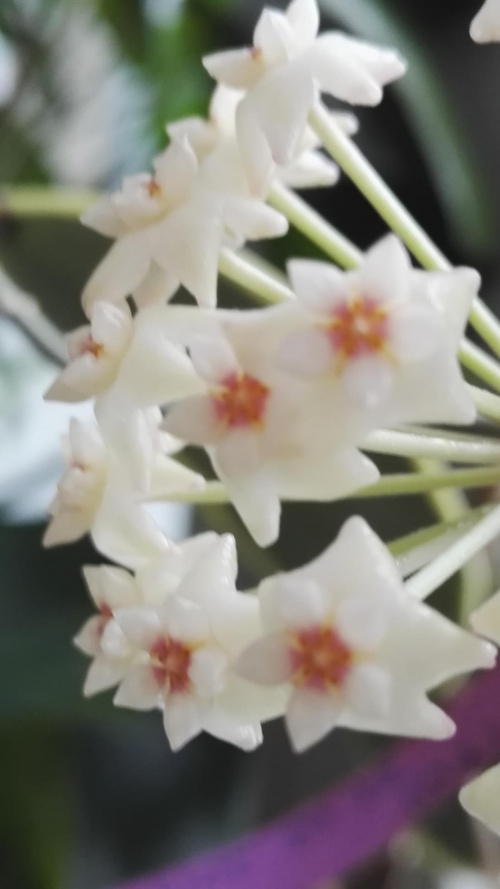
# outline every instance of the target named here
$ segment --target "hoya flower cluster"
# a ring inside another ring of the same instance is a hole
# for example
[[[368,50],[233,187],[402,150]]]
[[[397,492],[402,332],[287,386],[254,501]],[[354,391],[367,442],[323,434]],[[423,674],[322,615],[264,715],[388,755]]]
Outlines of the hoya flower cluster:
[[[237,556],[233,537],[208,532],[178,544],[167,539],[149,516],[147,502],[204,498],[215,486],[180,462],[177,455],[187,445],[205,449],[219,482],[217,495],[230,501],[259,546],[267,547],[279,539],[281,501],[335,501],[376,483],[380,472],[364,451],[378,430],[413,424],[471,425],[477,417],[473,397],[462,376],[457,353],[481,282],[474,269],[416,270],[401,239],[389,233],[362,256],[357,268],[344,271],[332,263],[292,257],[287,265],[289,288],[271,278],[284,300],[278,305],[241,311],[216,308],[219,273],[234,274],[233,280],[261,282],[267,275],[241,251],[248,242],[284,236],[290,223],[271,203],[277,192],[294,201],[293,189],[333,186],[341,172],[322,151],[317,116],[348,146],[358,124],[350,111],[325,111],[322,93],[351,106],[379,104],[385,86],[403,75],[406,65],[398,53],[333,31],[318,35],[319,19],[315,0],[294,0],[285,12],[265,8],[257,24],[251,47],[218,53],[203,60],[216,82],[208,119],[188,118],[168,125],[169,146],[153,161],[152,172],[127,177],[119,191],[101,199],[83,215],[83,222],[113,241],[111,247],[85,286],[82,301],[88,323],[68,336],[68,363],[45,397],[70,403],[94,399],[95,425],[72,420],[65,446],[66,467],[52,507],[45,545],[65,543],[90,533],[99,552],[112,563],[83,569],[96,610],[74,642],[91,660],[84,691],[88,696],[114,687],[117,706],[160,710],[171,747],[176,750],[203,731],[250,751],[262,743],[262,723],[283,716],[293,748],[302,752],[338,725],[389,734],[443,739],[453,734],[454,724],[427,694],[440,683],[459,674],[494,665],[495,646],[454,624],[408,591],[393,556],[363,519],[352,516],[326,551],[305,567],[262,580],[256,593],[237,590]],[[169,304],[182,286],[190,304]]]

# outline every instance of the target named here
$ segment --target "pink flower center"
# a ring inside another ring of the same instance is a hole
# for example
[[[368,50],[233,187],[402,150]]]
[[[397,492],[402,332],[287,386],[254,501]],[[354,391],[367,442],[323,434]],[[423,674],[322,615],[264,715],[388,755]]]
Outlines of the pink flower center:
[[[170,694],[185,692],[189,689],[191,683],[188,673],[192,658],[192,650],[183,643],[166,636],[157,640],[149,651],[154,675],[158,685],[166,689]]]
[[[334,310],[325,326],[330,343],[335,352],[339,352],[343,360],[354,358],[383,351],[387,348],[388,331],[387,308],[383,307],[372,298],[356,294]]]
[[[304,686],[316,690],[324,690],[328,688],[341,686],[353,664],[354,654],[332,627],[324,626],[314,626],[298,632],[292,636],[290,652],[293,672],[292,683],[298,686]]]
[[[113,615],[111,608],[106,604],[104,603],[99,606],[99,620],[97,630],[98,639],[100,640],[104,632],[109,621],[112,619]]]
[[[147,185],[147,190],[149,197],[154,198],[158,198],[161,194],[161,188],[159,184],[153,175]]]
[[[252,376],[245,373],[232,373],[222,381],[221,387],[213,397],[217,419],[230,428],[253,426],[262,426],[263,417],[270,391],[268,387]]]
[[[96,343],[91,334],[89,333],[85,340],[81,344],[79,348],[79,354],[82,356],[86,354],[90,354],[97,358],[101,356],[104,351],[104,348],[102,344]]]

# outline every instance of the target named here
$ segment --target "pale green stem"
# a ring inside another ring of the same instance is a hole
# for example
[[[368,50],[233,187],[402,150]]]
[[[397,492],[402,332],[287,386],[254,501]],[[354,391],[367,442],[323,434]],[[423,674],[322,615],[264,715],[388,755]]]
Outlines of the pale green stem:
[[[243,256],[236,252],[225,248],[220,253],[218,267],[221,274],[229,280],[251,293],[261,301],[267,304],[279,303],[294,297],[292,291],[280,281],[278,276],[272,276],[261,268],[257,261],[252,261],[249,251]]]
[[[89,189],[76,189],[40,186],[17,187],[7,187],[0,190],[0,210],[5,213],[23,217],[66,218],[72,219],[78,217],[99,198],[99,194]]]
[[[349,499],[361,499],[387,496],[414,495],[426,493],[439,489],[454,488],[470,488],[489,487],[500,483],[500,467],[488,467],[477,469],[453,470],[442,472],[389,474],[383,477],[373,485],[359,490],[349,495]],[[203,491],[174,494],[157,491],[151,499],[158,500],[169,500],[178,502],[214,504],[229,502],[229,497],[222,483],[211,480]]]
[[[500,424],[500,397],[483,389],[470,385],[469,384],[468,388],[477,410],[479,414],[488,419]]]
[[[443,553],[446,549],[492,510],[492,506],[469,510],[468,513],[452,521],[444,522],[418,531],[392,542],[388,547],[396,561],[402,577],[405,578],[419,570]],[[479,553],[466,565],[462,571],[474,564],[483,554]],[[474,588],[474,593],[482,596],[485,585],[481,585]],[[491,592],[491,578],[488,574],[489,585],[487,593]],[[459,599],[468,602],[468,596],[464,595]]]
[[[383,476],[380,480],[373,485],[358,491],[350,495],[351,498],[358,499],[377,497],[422,494],[450,488],[464,489],[493,486],[500,483],[500,467],[475,469],[453,470],[438,472],[403,473]],[[458,517],[456,513],[452,514],[448,510],[445,519],[453,519]]]
[[[268,203],[283,214],[289,221],[296,228],[342,268],[355,268],[362,262],[363,254],[356,246],[330,224],[326,222],[324,218],[293,192],[281,183],[274,181],[268,196]]]
[[[368,452],[412,458],[435,458],[453,463],[478,464],[500,463],[500,444],[496,440],[484,438],[477,436],[464,436],[454,439],[452,433],[445,432],[441,435],[438,430],[419,433],[391,430],[381,430],[370,434],[360,445],[361,449]]]
[[[387,185],[350,138],[345,135],[322,104],[317,102],[309,116],[310,125],[332,157],[390,227],[402,240],[424,268],[439,271],[448,271],[451,267],[450,263]],[[500,322],[483,303],[480,298],[476,296],[470,314],[470,323],[495,353],[500,356]]]
[[[464,339],[461,344],[459,352],[459,356],[462,364],[476,376],[492,388],[500,392],[500,366],[495,360],[485,353],[477,346],[469,341]]]
[[[420,599],[425,599],[461,569],[472,558],[491,543],[500,533],[500,507],[496,507],[482,519],[455,542],[440,556],[424,568],[406,583],[408,593]]]

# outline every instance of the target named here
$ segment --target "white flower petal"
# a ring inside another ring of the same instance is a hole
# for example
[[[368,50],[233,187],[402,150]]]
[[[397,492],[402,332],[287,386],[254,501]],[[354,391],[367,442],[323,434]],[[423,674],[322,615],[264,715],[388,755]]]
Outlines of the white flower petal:
[[[160,690],[152,669],[148,666],[139,666],[131,668],[121,683],[112,702],[117,706],[125,707],[138,710],[150,710],[159,706],[160,700]]]
[[[165,702],[164,711],[164,727],[171,747],[174,752],[178,750],[195,737],[203,730],[203,723],[208,711],[208,704],[191,695],[177,693],[169,696]]]
[[[174,139],[163,153],[156,157],[153,164],[155,173],[155,179],[161,187],[168,205],[175,206],[182,201],[189,191],[197,174],[198,164],[195,154],[186,137],[180,140]]]
[[[388,360],[384,357],[373,356],[357,357],[348,361],[342,370],[341,383],[348,398],[352,399],[355,405],[361,409],[374,412],[385,404],[389,397],[394,383],[394,371]]]
[[[216,301],[218,270],[218,259],[221,242],[222,222],[221,218],[220,199],[198,193],[169,213],[167,218],[155,226],[152,242],[152,253],[156,262],[183,285],[202,306],[215,307]]]
[[[116,306],[108,302],[98,302],[92,306],[90,317],[93,340],[97,343],[105,346],[112,352],[119,352],[125,350],[130,340],[132,329],[132,319],[129,307],[125,302],[122,306]]]
[[[257,240],[278,237],[286,234],[288,227],[288,222],[282,214],[257,199],[229,197],[224,201],[223,212],[224,223],[231,232],[244,240]]]
[[[93,512],[82,509],[65,509],[53,517],[47,527],[43,537],[43,546],[46,548],[77,541],[89,531],[93,520]]]
[[[117,214],[113,202],[109,196],[104,196],[97,201],[81,215],[80,220],[83,224],[92,229],[107,237],[116,238],[124,234],[126,229]]]
[[[325,262],[297,259],[287,262],[287,269],[293,289],[301,303],[312,313],[322,316],[329,315],[339,304],[344,302],[349,292],[349,288],[345,274],[331,264]]]
[[[264,74],[266,69],[262,54],[257,52],[252,48],[244,48],[215,53],[204,57],[202,61],[206,70],[216,81],[229,87],[239,90],[249,89],[255,85]]]
[[[290,188],[297,190],[333,186],[340,178],[340,169],[335,163],[318,151],[305,151],[284,168],[279,168],[277,172],[277,178]]]
[[[313,42],[317,35],[319,28],[319,11],[316,0],[292,0],[286,11],[286,17],[292,28],[295,39],[302,48]]]
[[[470,32],[472,39],[478,43],[483,43],[496,41],[500,41],[500,7],[499,0],[485,0],[478,13],[472,22]]]
[[[181,401],[171,406],[167,415],[162,425],[164,429],[188,443],[203,446],[216,443],[224,432],[222,425],[218,422],[212,399],[205,396],[198,396]]]
[[[369,663],[358,663],[352,667],[346,679],[343,690],[345,706],[362,717],[374,717],[383,718],[390,711],[392,683],[390,674],[386,670]]]
[[[292,674],[292,664],[290,656],[290,649],[286,637],[283,633],[275,633],[258,639],[242,652],[234,666],[235,672],[243,678],[262,686],[272,686],[288,682]]]
[[[284,339],[279,348],[276,357],[279,367],[295,376],[313,380],[318,377],[324,376],[332,366],[334,359],[334,355],[326,333],[316,327],[308,326],[301,330],[294,332]]]
[[[85,654],[91,657],[96,657],[100,654],[101,648],[102,617],[99,615],[94,615],[85,622],[78,633],[73,640],[76,647]]]
[[[191,358],[196,371],[202,379],[210,383],[219,384],[227,377],[239,372],[238,361],[230,342],[222,336],[203,336],[199,335],[192,339],[190,346]]]
[[[500,765],[496,765],[465,786],[461,791],[459,797],[460,803],[469,814],[480,821],[496,834],[500,834],[500,809],[499,805],[500,793]]]
[[[255,138],[255,129],[264,135],[272,159],[277,165],[284,166],[291,162],[298,151],[306,128],[308,115],[316,96],[316,89],[313,79],[305,68],[299,63],[290,63],[284,66],[280,66],[266,75],[238,106],[236,117],[236,127],[243,163],[245,167],[252,193],[261,194],[267,183],[262,177],[264,167],[262,162],[264,157]],[[258,154],[253,156],[254,149],[259,149]],[[251,136],[251,142],[246,142],[247,136]]]
[[[287,729],[293,749],[298,753],[302,752],[319,741],[338,724],[342,706],[340,697],[329,694],[325,694],[306,689],[296,689],[292,694],[288,706],[285,719]]]
[[[244,476],[256,474],[259,470],[261,458],[260,439],[259,433],[250,428],[235,428],[226,431],[224,436],[214,449],[215,456],[214,465],[222,480],[231,479],[238,479]]]
[[[364,264],[360,270],[360,280],[363,293],[384,305],[402,302],[408,299],[411,267],[408,252],[400,240],[396,235],[390,234],[381,239],[367,252]]]
[[[226,681],[228,662],[227,658],[223,651],[217,647],[204,646],[193,653],[188,673],[189,677],[195,688],[197,694],[204,698],[214,698],[223,691]]]
[[[112,246],[104,258],[95,270],[85,286],[82,295],[82,302],[84,310],[89,314],[93,305],[98,301],[111,302],[120,302],[136,290],[146,276],[150,266],[151,254],[149,243],[149,230],[133,232],[122,237]]]
[[[352,594],[341,601],[335,611],[334,622],[343,640],[354,649],[367,651],[377,647],[382,640],[387,629],[388,617],[387,609],[379,597],[368,598],[367,596],[357,596]]]
[[[146,276],[142,282],[133,292],[134,301],[138,308],[142,308],[160,303],[169,302],[178,290],[180,285],[178,280],[159,266],[153,261]]]
[[[403,363],[410,363],[424,361],[439,348],[442,340],[442,326],[438,315],[429,305],[409,303],[389,314],[389,329],[390,347],[397,360]]]
[[[328,610],[324,595],[320,587],[312,581],[289,577],[285,574],[276,576],[274,587],[274,610],[280,626],[287,628],[306,628],[323,623]]]
[[[223,710],[219,706],[215,705],[208,715],[204,716],[203,729],[215,737],[221,740],[232,744],[247,752],[255,750],[263,741],[263,736],[261,727],[259,723],[244,723]]]
[[[134,577],[126,570],[113,566],[104,565],[96,566],[83,566],[84,578],[92,598],[98,608],[107,605],[112,610],[118,607],[124,607],[138,603],[138,592]]]
[[[169,595],[158,611],[162,627],[167,634],[177,641],[189,644],[199,644],[211,638],[211,628],[206,612],[200,605],[178,595]]]
[[[120,608],[116,609],[114,616],[116,621],[131,644],[135,647],[144,651],[148,651],[162,633],[162,628],[159,616],[154,609],[137,606],[138,607]]]
[[[114,661],[103,655],[96,658],[91,665],[87,673],[83,691],[85,697],[89,697],[107,690],[113,687],[122,680],[127,668],[127,663],[122,661]]]

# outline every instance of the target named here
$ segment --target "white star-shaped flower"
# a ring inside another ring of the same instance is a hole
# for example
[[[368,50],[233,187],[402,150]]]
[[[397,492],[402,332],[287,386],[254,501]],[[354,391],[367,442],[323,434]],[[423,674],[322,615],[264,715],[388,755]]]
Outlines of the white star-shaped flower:
[[[470,32],[472,39],[478,43],[482,43],[500,41],[500,0],[486,0],[472,22]]]
[[[165,494],[199,490],[205,485],[204,479],[167,455],[179,449],[179,444],[157,428],[162,415],[158,409],[142,412],[138,434],[131,430],[128,438],[124,437],[120,451],[116,451],[105,441],[98,428],[83,423],[75,418],[71,418],[68,436],[63,439],[63,453],[66,465],[54,499],[49,509],[52,517],[44,537],[44,545],[48,547],[74,541],[90,531],[98,549],[110,558],[127,564],[126,553],[134,540],[144,544],[147,553],[163,550],[163,541],[157,544],[159,533],[139,503],[149,494],[154,495],[156,484]]]
[[[167,132],[173,138],[187,138],[201,163],[200,176],[206,184],[218,190],[248,195],[250,190],[241,158],[236,135],[236,111],[244,96],[243,92],[220,85],[213,92],[208,119],[194,117],[182,119],[167,126]],[[319,150],[319,141],[311,129],[307,128],[295,156],[287,166],[277,167],[274,174],[276,179],[293,188],[299,189],[331,186],[337,182],[340,172],[338,167]],[[331,117],[346,135],[353,135],[358,129],[357,119],[351,114],[336,112]]]
[[[405,73],[406,66],[398,54],[351,38],[339,32],[328,32],[318,37],[319,13],[315,0],[292,0],[285,13],[268,7],[262,12],[255,29],[253,47],[222,52],[205,57],[203,61],[208,72],[221,84],[248,92],[237,110],[237,132],[240,149],[252,192],[258,194],[265,193],[276,164],[286,167],[296,156],[306,128],[308,115],[319,93],[323,92],[353,104],[376,105],[382,100],[382,87]]]
[[[389,235],[371,249],[359,270],[343,273],[330,264],[295,259],[289,263],[289,274],[299,302],[287,305],[282,311],[302,319],[297,329],[284,339],[277,352],[277,361],[282,369],[311,384],[306,410],[319,412],[325,423],[331,422],[342,428],[344,434],[356,440],[371,429],[407,422],[436,422],[467,425],[474,421],[476,412],[460,370],[457,355],[473,297],[477,294],[480,281],[478,274],[470,269],[458,269],[448,273],[419,272],[412,269],[407,251],[394,235]]]
[[[130,645],[113,616],[114,609],[141,604],[142,600],[141,591],[133,576],[121,567],[103,566],[85,566],[83,572],[88,591],[99,613],[88,619],[74,639],[75,645],[92,660],[84,685],[84,696],[91,696],[117,685],[124,677],[130,668],[137,660],[139,655]],[[108,638],[108,644],[103,644],[105,633]]]
[[[133,332],[132,316],[126,303],[116,306],[106,302],[96,302],[92,307],[90,313],[90,325],[83,326],[72,332],[67,339],[68,352],[70,361],[46,393],[45,398],[49,400],[72,402],[82,401],[93,397],[109,388],[116,378],[122,361],[131,343]]]
[[[279,340],[287,333],[287,318],[278,310],[269,309],[243,314],[223,323],[219,334],[194,339],[190,351],[194,365],[206,388],[205,394],[178,402],[171,407],[164,424],[167,431],[187,442],[206,447],[216,472],[227,488],[230,498],[256,541],[264,547],[278,538],[280,517],[280,498],[299,500],[332,500],[374,482],[378,477],[377,468],[353,447],[339,444],[339,435],[316,416],[314,425],[304,413],[306,387],[302,382],[291,380],[275,366],[274,357]]]
[[[181,283],[201,305],[215,306],[218,258],[228,231],[240,241],[280,236],[288,230],[286,220],[280,214],[258,201],[230,195],[223,196],[204,187],[199,183],[197,158],[187,139],[173,140],[169,146],[154,162],[154,175],[140,174],[125,180],[122,190],[102,199],[82,216],[82,221],[102,234],[115,239],[115,243],[92,275],[83,292],[82,301],[87,314],[96,301],[119,302],[132,293],[139,306],[158,299],[169,300]]]
[[[259,589],[263,626],[268,633],[248,647],[235,666],[240,675],[265,687],[281,687],[287,691],[286,725],[293,747],[300,752],[318,741],[337,725],[387,734],[445,739],[454,733],[454,724],[427,696],[428,691],[453,676],[479,668],[493,667],[496,658],[493,646],[464,631],[426,605],[408,595],[391,554],[363,519],[357,516],[348,520],[335,541],[322,555],[306,567],[265,580]]]
[[[131,645],[143,654],[145,662],[131,668],[123,680],[115,697],[115,704],[141,710],[162,708],[166,734],[173,750],[177,750],[204,730],[245,750],[254,750],[262,741],[260,721],[282,713],[283,701],[281,693],[255,694],[255,687],[232,673],[231,662],[259,632],[259,612],[256,597],[236,592],[235,581],[237,569],[234,539],[228,535],[211,541],[198,552],[190,571],[177,575],[175,553],[150,569],[148,579],[158,591],[164,589],[163,601],[155,606],[117,609],[115,618]]]

